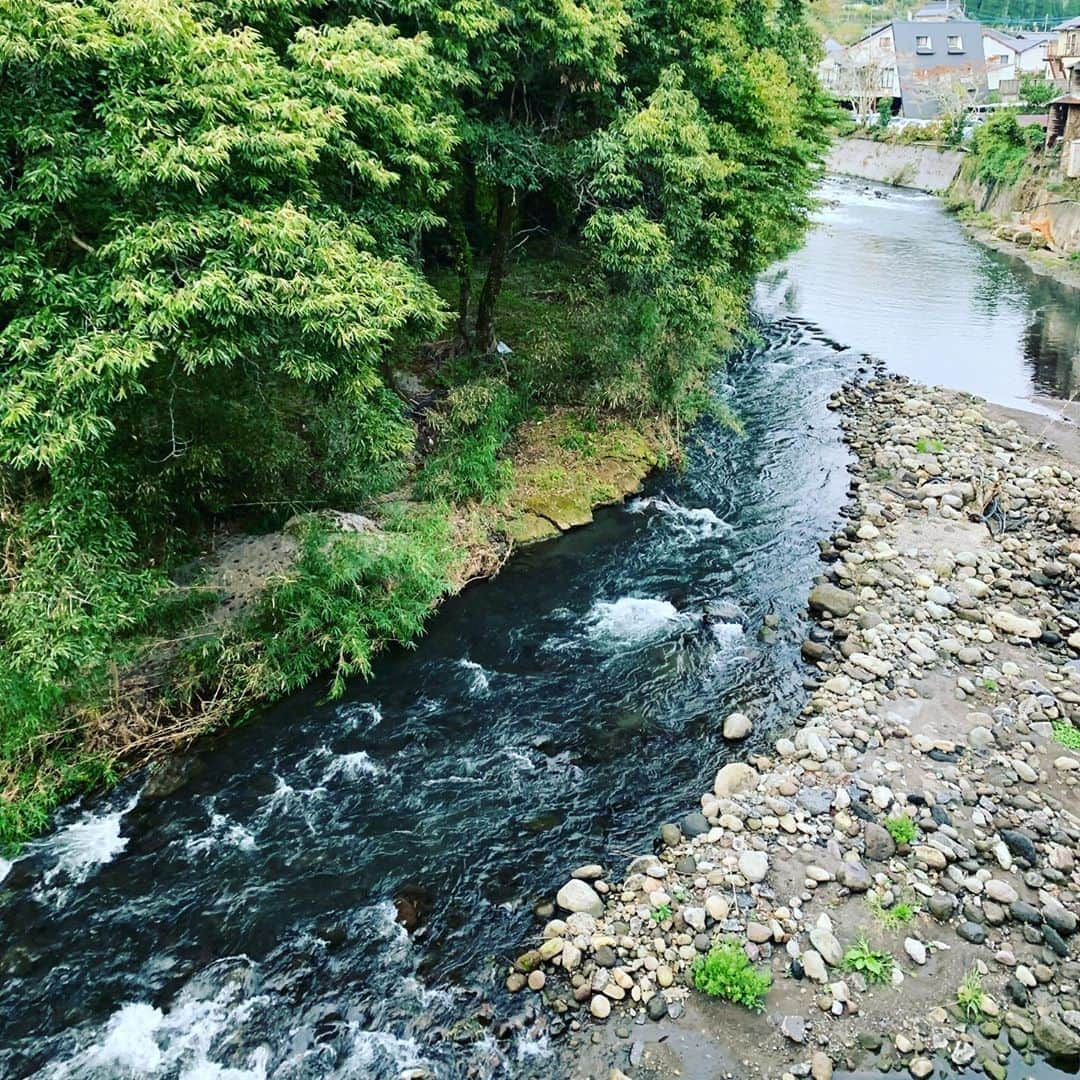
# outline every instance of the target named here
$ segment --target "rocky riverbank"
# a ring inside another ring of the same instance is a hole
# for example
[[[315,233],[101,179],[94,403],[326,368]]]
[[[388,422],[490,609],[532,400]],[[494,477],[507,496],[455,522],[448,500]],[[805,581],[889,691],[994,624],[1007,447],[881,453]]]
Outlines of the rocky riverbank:
[[[566,1037],[568,1069],[576,1076],[830,1077],[836,1069],[902,1070],[921,1078],[968,1066],[1002,1079],[1011,1053],[1080,1055],[1080,936],[1076,934],[1080,832],[1080,462],[970,397],[882,376],[844,389],[834,401],[855,456],[848,526],[821,549],[826,570],[809,597],[816,622],[804,643],[810,698],[769,754],[724,764],[695,810],[661,827],[656,847],[622,867],[579,866],[562,886],[537,943],[507,973],[510,990],[541,993]],[[692,988],[700,959],[729,940],[774,981],[760,1014],[708,999]],[[754,716],[717,718],[734,746],[753,726]]]

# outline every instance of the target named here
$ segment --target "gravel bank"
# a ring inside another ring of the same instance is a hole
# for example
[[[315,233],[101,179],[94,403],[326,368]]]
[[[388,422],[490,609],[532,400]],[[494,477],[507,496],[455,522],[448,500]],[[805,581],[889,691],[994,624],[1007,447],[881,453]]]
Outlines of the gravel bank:
[[[1028,429],[968,396],[881,377],[845,388],[834,400],[856,458],[848,525],[822,548],[824,571],[808,600],[815,620],[803,646],[813,693],[769,756],[727,764],[682,820],[662,825],[657,846],[622,867],[583,866],[569,874],[537,942],[507,973],[510,989],[541,994],[565,1037],[567,1069],[579,1076],[646,1076],[831,1077],[834,1069],[901,1067],[914,1077],[949,1075],[945,1068],[971,1066],[1002,1079],[1010,1050],[1080,1054],[1080,937],[1077,933],[1080,751],[1068,748],[1080,735],[1080,471],[1070,442],[1063,451],[1046,442],[1046,428]],[[774,982],[760,1015],[692,991],[694,963],[723,940],[734,940]],[[859,938],[892,961],[881,983],[852,966],[850,951]],[[981,992],[978,1011],[965,1015],[956,1002],[964,978]],[[733,739],[744,737],[755,717],[716,717]],[[993,503],[992,530],[976,513]]]

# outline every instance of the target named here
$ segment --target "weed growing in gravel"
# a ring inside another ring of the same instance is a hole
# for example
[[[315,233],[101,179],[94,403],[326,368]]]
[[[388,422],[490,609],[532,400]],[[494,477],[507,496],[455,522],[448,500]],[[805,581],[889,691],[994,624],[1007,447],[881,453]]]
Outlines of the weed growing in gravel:
[[[909,844],[915,839],[918,829],[913,819],[909,815],[905,814],[900,816],[885,819],[885,827],[897,845],[904,845]]]
[[[889,982],[894,966],[894,959],[888,952],[872,949],[865,936],[860,936],[844,955],[842,961],[842,966],[845,971],[860,972],[870,984]]]
[[[968,1022],[975,1023],[979,1022],[984,1012],[985,996],[982,986],[982,976],[974,969],[963,978],[958,990],[956,1001]]]
[[[893,931],[907,925],[913,921],[920,910],[918,906],[913,903],[906,901],[897,902],[888,908],[883,907],[879,898],[873,895],[868,902],[871,912],[885,930]]]
[[[1073,727],[1070,723],[1063,721],[1056,721],[1052,726],[1054,739],[1061,745],[1069,749],[1080,750],[1080,729]]]
[[[692,967],[692,975],[695,987],[706,994],[736,1003],[754,1011],[763,1011],[765,998],[772,984],[772,976],[768,971],[756,968],[751,964],[741,944],[734,939],[728,939],[721,945],[712,949],[707,955],[696,959]]]
[[[665,903],[660,905],[653,909],[650,916],[655,923],[659,924],[671,918],[672,912],[670,905]]]
[[[921,454],[930,453],[941,453],[945,448],[943,441],[939,439],[929,439],[921,437],[917,440],[916,447],[917,452]]]

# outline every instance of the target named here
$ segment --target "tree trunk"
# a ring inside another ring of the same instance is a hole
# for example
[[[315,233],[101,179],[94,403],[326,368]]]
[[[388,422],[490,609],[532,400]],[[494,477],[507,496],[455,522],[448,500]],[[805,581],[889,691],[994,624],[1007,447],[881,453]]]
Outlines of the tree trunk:
[[[489,351],[495,346],[494,320],[495,308],[505,275],[516,212],[515,197],[512,189],[500,185],[497,191],[496,204],[496,228],[487,275],[479,299],[475,330],[475,345],[482,350]]]
[[[473,263],[471,246],[463,226],[459,225],[456,239],[455,268],[458,278],[457,330],[460,340],[467,349],[471,344],[469,316],[472,282]]]

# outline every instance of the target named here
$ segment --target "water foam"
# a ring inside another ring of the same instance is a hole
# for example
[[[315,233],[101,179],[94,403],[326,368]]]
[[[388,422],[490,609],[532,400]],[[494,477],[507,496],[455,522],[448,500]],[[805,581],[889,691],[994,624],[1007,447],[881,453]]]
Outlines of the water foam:
[[[121,807],[107,813],[91,812],[59,830],[42,842],[41,849],[56,856],[56,862],[43,876],[41,884],[36,891],[41,896],[59,877],[67,887],[57,890],[53,897],[59,906],[68,896],[68,889],[83,884],[97,868],[110,862],[126,848],[128,841],[121,833],[124,816],[136,805],[139,796],[137,792]]]
[[[339,777],[354,780],[366,777],[376,777],[383,773],[383,768],[373,760],[366,752],[361,750],[354,752],[335,755],[328,765],[322,776],[322,782],[325,783]]]
[[[667,519],[677,531],[699,537],[710,537],[730,534],[733,528],[708,507],[691,508],[683,506],[667,496],[652,496],[633,500],[628,506],[628,510],[633,513],[643,513],[650,509]]]
[[[200,835],[189,836],[186,841],[186,849],[193,854],[201,854],[223,845],[247,852],[256,850],[257,846],[254,834],[246,827],[232,820],[225,815],[214,812],[211,816],[207,832]]]
[[[476,695],[487,694],[490,688],[490,678],[483,666],[465,657],[455,662],[457,666],[470,674],[470,692]]]
[[[691,617],[679,612],[670,601],[635,597],[623,597],[613,602],[599,601],[593,605],[585,620],[590,634],[595,637],[632,641],[641,641],[669,631],[676,625],[690,623]]]
[[[211,999],[181,997],[170,1011],[165,1011],[146,1002],[132,1002],[123,1005],[110,1017],[99,1040],[49,1069],[49,1080],[127,1076],[152,1077],[179,1076],[181,1080],[266,1080],[269,1051],[265,1046],[251,1051],[243,1067],[227,1066],[212,1060],[213,1046],[218,1037],[243,1025],[260,998],[235,1001],[240,991],[236,984],[228,984]]]

